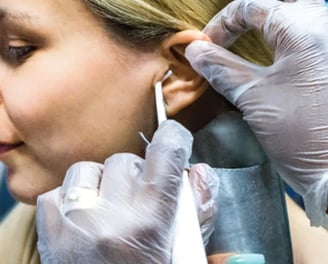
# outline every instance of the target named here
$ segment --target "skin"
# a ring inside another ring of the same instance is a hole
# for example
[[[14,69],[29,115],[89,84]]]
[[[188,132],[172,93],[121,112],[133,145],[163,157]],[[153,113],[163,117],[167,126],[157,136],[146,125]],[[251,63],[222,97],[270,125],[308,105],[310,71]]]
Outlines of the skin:
[[[163,68],[168,67],[156,52],[146,54],[120,47],[101,26],[99,21],[84,6],[80,1],[52,0],[1,0],[0,9],[4,9],[12,14],[2,15],[0,23],[1,48],[0,69],[0,142],[13,144],[22,143],[19,147],[0,154],[0,160],[7,165],[9,170],[8,181],[9,188],[16,198],[27,203],[34,203],[37,195],[54,188],[61,184],[66,171],[71,164],[81,160],[89,160],[101,162],[113,153],[129,151],[140,155],[144,152],[144,144],[137,131],[142,131],[149,138],[155,129],[153,84]],[[6,52],[9,47],[21,48],[26,47],[35,49],[26,54],[26,58],[19,58],[11,51],[9,57]]]
[[[321,227],[315,227],[310,225],[310,221],[306,216],[304,210],[301,208],[293,201],[286,195],[287,208],[289,217],[290,230],[293,250],[294,262],[296,264],[326,263],[328,263],[328,254],[327,250],[328,238],[328,231]]]
[[[226,254],[219,254],[213,255],[208,257],[208,264],[225,264],[227,262],[227,258],[231,256],[233,256],[233,254],[228,253]]]

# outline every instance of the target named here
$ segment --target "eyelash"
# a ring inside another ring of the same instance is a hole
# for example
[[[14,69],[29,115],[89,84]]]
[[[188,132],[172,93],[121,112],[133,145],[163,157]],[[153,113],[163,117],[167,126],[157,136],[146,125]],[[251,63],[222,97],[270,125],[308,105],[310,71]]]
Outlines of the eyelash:
[[[7,61],[15,64],[22,63],[27,59],[36,48],[32,46],[22,46],[18,47],[14,46],[8,46],[4,51],[4,56]]]

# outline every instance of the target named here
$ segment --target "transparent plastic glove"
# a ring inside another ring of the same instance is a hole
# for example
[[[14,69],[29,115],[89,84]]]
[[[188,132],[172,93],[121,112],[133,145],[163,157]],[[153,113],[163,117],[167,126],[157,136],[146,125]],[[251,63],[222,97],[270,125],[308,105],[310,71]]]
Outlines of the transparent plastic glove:
[[[328,29],[328,10],[324,0],[307,0],[285,3],[273,0],[235,0],[213,18],[204,30],[217,45],[206,42],[196,41],[187,47],[186,56],[196,71],[206,77],[214,89],[223,95],[239,109],[283,178],[298,192],[303,196],[307,213],[312,225],[328,227],[328,219],[326,214],[328,195]],[[244,32],[249,29],[256,29],[262,32],[265,39],[275,52],[274,63],[268,67],[263,67],[255,65],[224,49],[232,43]]]
[[[151,143],[147,148],[145,160],[132,154],[116,154],[107,159],[104,164],[100,164],[92,162],[81,162],[74,165],[68,170],[62,187],[39,196],[37,206],[37,216],[38,248],[42,263],[145,263],[170,263],[178,196],[183,172],[191,153],[192,135],[175,121],[164,121],[156,132]],[[197,164],[191,168],[190,173],[193,177],[193,188],[199,198],[198,204],[205,204],[210,205],[207,210],[202,207],[201,220],[207,223],[212,222],[208,218],[215,217],[216,205],[208,201],[216,198],[211,196],[215,191],[206,187],[206,181],[211,186],[217,186],[218,181],[214,171],[205,165]],[[214,227],[208,226],[207,230]]]
[[[192,189],[199,222],[203,241],[204,247],[206,247],[209,241],[210,237],[214,230],[215,226],[216,215],[218,211],[218,204],[219,178],[213,169],[204,163],[199,163],[192,166],[189,171],[189,178]]]

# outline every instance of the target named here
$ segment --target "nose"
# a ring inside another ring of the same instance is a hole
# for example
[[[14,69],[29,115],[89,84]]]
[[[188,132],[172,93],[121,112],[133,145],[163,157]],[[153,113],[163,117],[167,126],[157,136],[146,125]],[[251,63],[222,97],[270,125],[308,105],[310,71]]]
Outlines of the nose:
[[[3,103],[3,89],[5,85],[5,67],[4,63],[3,63],[0,58],[0,105],[4,104]]]
[[[3,60],[2,62],[0,57],[0,126],[2,129],[5,122],[3,121],[5,120],[4,117],[6,115],[6,111],[4,103],[4,90],[6,83],[5,77],[6,73],[5,64],[4,66]]]
[[[2,87],[1,80],[0,82],[0,106],[2,106],[3,102],[3,97],[1,87]]]

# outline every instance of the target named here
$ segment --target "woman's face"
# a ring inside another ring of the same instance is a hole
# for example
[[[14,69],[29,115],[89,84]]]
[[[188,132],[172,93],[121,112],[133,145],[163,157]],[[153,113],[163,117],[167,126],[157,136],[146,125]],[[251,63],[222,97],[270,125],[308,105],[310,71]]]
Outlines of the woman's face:
[[[68,167],[76,161],[87,160],[102,162],[113,153],[126,151],[142,154],[145,145],[137,132],[142,131],[149,137],[155,128],[152,84],[155,76],[163,67],[163,61],[157,53],[143,54],[121,47],[109,37],[95,16],[90,13],[80,0],[0,0],[0,43],[1,47],[0,70],[0,158],[9,168],[8,184],[13,194],[23,202],[34,203],[37,195],[60,185]]]

